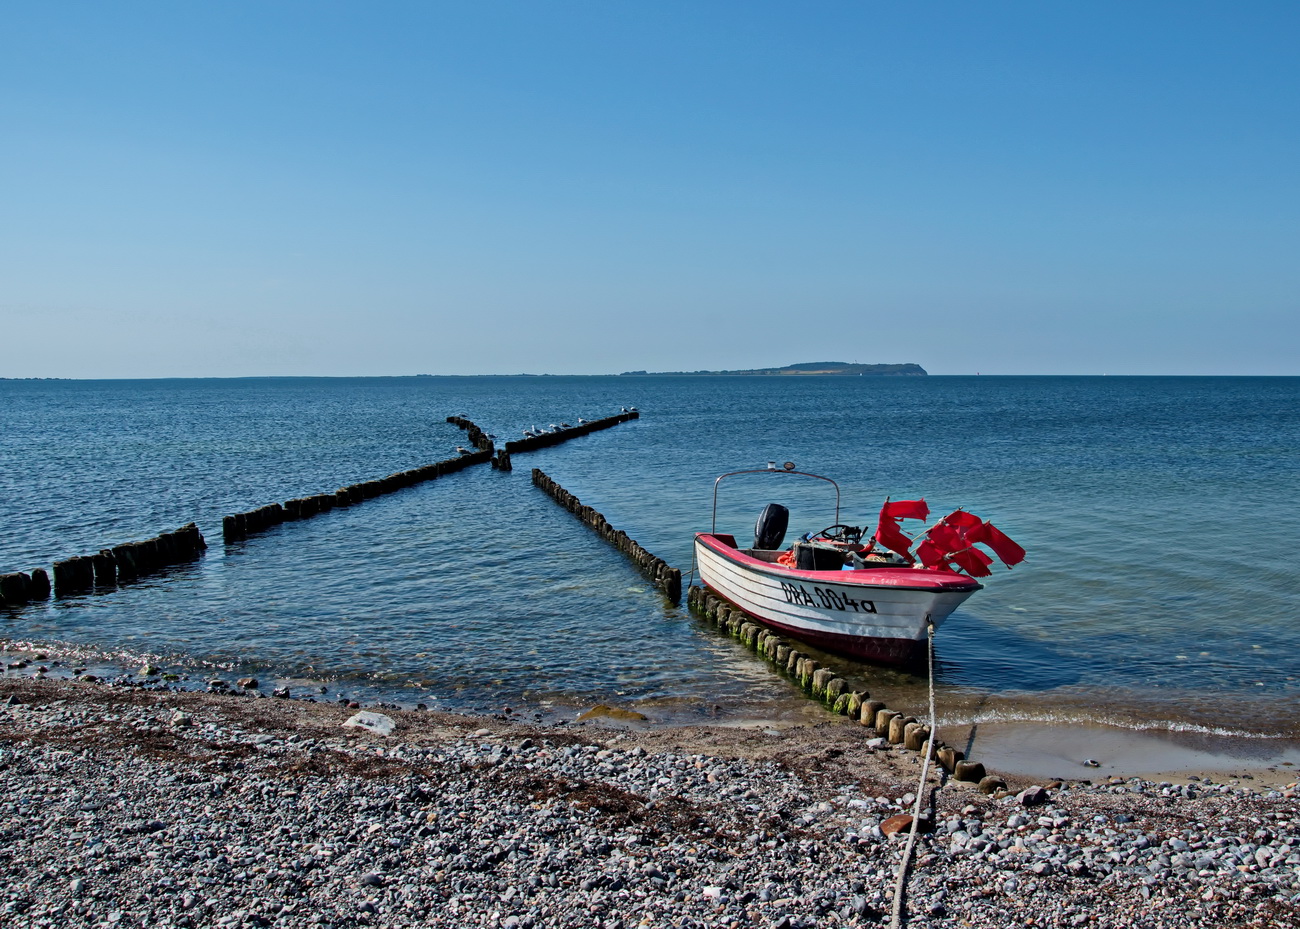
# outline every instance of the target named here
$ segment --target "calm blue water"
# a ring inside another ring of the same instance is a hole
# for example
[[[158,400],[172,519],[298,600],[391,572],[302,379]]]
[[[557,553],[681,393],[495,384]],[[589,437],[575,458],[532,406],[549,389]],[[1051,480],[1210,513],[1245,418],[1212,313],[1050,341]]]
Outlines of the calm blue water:
[[[716,474],[785,459],[841,482],[843,522],[870,523],[883,498],[925,496],[938,513],[960,505],[991,519],[1030,551],[1026,564],[997,574],[939,631],[941,702],[950,718],[1103,719],[1133,726],[1202,726],[1300,738],[1300,597],[1292,538],[1300,519],[1300,378],[906,378],[486,377],[473,378],[176,380],[96,382],[0,381],[0,571],[25,570],[197,521],[211,547],[197,564],[115,590],[0,613],[0,639],[12,646],[73,647],[83,662],[152,660],[195,676],[218,672],[330,688],[330,693],[468,709],[574,707],[605,701],[639,707],[657,718],[815,713],[781,678],[745,650],[663,601],[628,563],[530,484],[529,470],[538,466],[660,556],[689,573],[692,531],[708,527]],[[642,419],[541,452],[517,456],[510,475],[479,468],[224,546],[220,516],[450,457],[465,435],[444,419],[460,412],[501,437],[517,437],[525,427],[609,415],[627,404],[641,408]],[[747,488],[724,489],[718,528],[745,537],[764,502],[787,502],[798,532],[834,522],[834,501],[817,482],[763,475]],[[858,666],[863,686],[890,699],[918,700],[917,680]]]

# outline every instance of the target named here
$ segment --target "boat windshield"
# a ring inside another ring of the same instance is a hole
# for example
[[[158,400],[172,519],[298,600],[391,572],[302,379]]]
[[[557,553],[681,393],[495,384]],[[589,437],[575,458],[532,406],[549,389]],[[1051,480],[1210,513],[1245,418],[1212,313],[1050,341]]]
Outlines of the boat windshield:
[[[723,480],[741,475],[764,474],[776,474],[789,475],[810,478],[828,483],[835,489],[835,504],[834,523],[838,524],[840,520],[840,490],[838,484],[833,480],[824,476],[796,470],[792,462],[786,462],[783,467],[778,468],[775,462],[769,462],[767,468],[742,470],[725,473],[719,476],[715,481],[713,499],[713,507],[711,525],[711,534],[717,534],[716,523],[718,504],[718,490]]]

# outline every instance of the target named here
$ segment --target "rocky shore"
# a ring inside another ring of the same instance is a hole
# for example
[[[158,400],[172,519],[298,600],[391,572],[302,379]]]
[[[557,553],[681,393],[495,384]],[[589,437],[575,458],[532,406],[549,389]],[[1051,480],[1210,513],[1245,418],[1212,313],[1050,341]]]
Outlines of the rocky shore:
[[[791,729],[548,727],[424,712],[380,710],[384,718],[353,720],[356,708],[288,699],[120,688],[94,683],[7,678],[0,681],[0,921],[10,927],[277,927],[428,926],[551,927],[887,926],[905,836],[893,833],[912,806],[920,769],[916,754],[883,746],[860,727],[832,723]],[[1300,808],[1294,791],[1205,782],[1014,783],[994,797],[933,776],[922,799],[933,807],[907,883],[904,925],[943,927],[1081,926],[1085,927],[1300,926]]]

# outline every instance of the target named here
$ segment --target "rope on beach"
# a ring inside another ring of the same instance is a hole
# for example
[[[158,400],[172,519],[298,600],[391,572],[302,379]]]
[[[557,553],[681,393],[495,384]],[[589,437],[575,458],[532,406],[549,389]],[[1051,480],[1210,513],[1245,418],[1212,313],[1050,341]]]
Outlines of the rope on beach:
[[[910,864],[919,828],[921,808],[931,759],[934,750],[936,729],[936,718],[934,684],[934,622],[927,622],[928,650],[929,729],[930,735],[927,740],[918,787],[916,793],[911,826],[906,845],[897,872],[890,925],[891,929],[900,929],[904,904],[904,892]]]

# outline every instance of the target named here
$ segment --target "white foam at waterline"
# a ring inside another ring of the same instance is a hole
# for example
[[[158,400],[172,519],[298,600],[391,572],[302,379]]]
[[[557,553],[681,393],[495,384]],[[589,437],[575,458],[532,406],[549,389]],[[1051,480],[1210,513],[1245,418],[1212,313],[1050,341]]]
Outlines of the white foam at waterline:
[[[1291,737],[1281,733],[1263,733],[1233,728],[1209,726],[1171,720],[1152,720],[1141,722],[1106,716],[1098,717],[1079,714],[1061,714],[1045,713],[1023,710],[1017,711],[984,710],[973,714],[956,718],[942,717],[937,721],[940,728],[1002,723],[1033,723],[1059,727],[1083,725],[1096,725],[1138,732],[1175,732],[1260,740],[1284,740]]]

